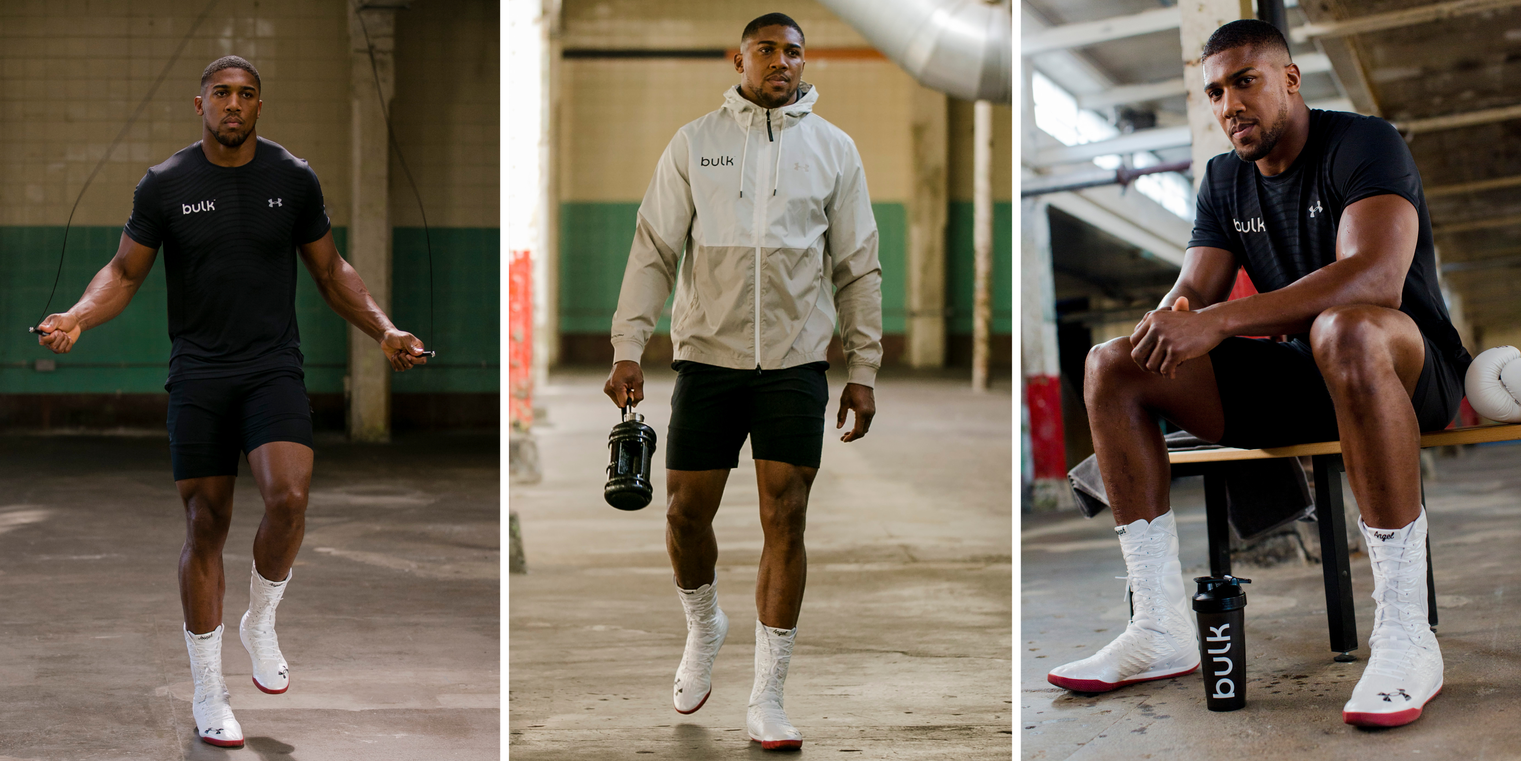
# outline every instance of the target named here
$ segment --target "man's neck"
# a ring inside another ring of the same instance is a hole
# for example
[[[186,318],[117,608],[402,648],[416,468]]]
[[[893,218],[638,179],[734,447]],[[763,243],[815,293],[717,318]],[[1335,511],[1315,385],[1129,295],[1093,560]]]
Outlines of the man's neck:
[[[1265,176],[1275,176],[1289,169],[1300,154],[1308,141],[1310,116],[1308,108],[1302,99],[1296,97],[1290,107],[1290,115],[1286,131],[1279,139],[1272,152],[1267,156],[1255,162],[1259,173]]]
[[[252,161],[256,155],[257,141],[256,130],[250,132],[246,139],[237,147],[229,147],[219,143],[210,132],[203,130],[201,145],[203,153],[210,163],[224,167],[236,167],[244,165]]]

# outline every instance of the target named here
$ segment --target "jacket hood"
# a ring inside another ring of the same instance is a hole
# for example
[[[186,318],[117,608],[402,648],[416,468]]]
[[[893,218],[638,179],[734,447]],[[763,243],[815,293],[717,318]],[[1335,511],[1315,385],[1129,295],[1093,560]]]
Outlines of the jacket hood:
[[[809,115],[818,99],[817,88],[806,82],[800,82],[798,90],[799,96],[794,102],[778,108],[784,115],[799,118]],[[745,98],[739,91],[740,86],[736,85],[725,90],[723,108],[738,118],[747,113],[754,112],[758,114],[767,110]]]

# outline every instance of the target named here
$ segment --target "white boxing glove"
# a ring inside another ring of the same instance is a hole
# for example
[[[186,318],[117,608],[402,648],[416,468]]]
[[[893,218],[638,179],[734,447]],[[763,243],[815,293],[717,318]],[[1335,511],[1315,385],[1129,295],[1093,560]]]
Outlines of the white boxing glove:
[[[1473,361],[1467,372],[1465,382],[1467,397],[1471,406],[1479,415],[1496,421],[1508,423],[1521,423],[1521,351],[1512,346],[1500,346],[1483,351]]]

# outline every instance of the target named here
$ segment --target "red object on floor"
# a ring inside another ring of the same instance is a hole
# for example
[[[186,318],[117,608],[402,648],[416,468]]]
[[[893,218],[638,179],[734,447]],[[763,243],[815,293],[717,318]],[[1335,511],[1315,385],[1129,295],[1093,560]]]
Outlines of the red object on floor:
[[[509,419],[512,426],[520,430],[530,429],[533,421],[532,394],[532,262],[529,250],[511,250],[509,254],[509,314],[508,318],[509,340]]]
[[[1035,479],[1066,478],[1065,443],[1062,416],[1060,382],[1058,376],[1032,376],[1025,379],[1025,401],[1029,412],[1031,445]]]

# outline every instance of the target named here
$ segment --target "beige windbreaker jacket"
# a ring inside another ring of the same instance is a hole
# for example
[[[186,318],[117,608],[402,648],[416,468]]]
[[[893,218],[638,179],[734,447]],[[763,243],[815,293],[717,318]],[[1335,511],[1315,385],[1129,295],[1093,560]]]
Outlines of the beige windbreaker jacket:
[[[776,109],[763,109],[729,88],[722,107],[680,129],[664,151],[638,212],[637,226],[611,329],[616,361],[640,359],[674,283],[676,289],[671,326],[675,358],[737,369],[780,369],[823,360],[838,317],[850,382],[872,387],[882,356],[881,276],[877,232],[859,153],[848,135],[812,112],[819,91],[804,82],[798,102]]]

